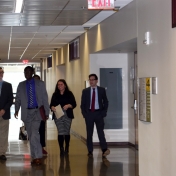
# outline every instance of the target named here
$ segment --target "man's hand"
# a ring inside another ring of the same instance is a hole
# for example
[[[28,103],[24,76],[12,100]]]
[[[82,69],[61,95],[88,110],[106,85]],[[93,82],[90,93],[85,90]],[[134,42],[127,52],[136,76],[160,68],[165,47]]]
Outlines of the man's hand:
[[[1,117],[5,114],[5,110],[3,109],[1,109],[0,112],[0,117]]]
[[[18,112],[19,111],[15,112],[14,116],[17,120],[18,118],[17,119],[18,116]]]

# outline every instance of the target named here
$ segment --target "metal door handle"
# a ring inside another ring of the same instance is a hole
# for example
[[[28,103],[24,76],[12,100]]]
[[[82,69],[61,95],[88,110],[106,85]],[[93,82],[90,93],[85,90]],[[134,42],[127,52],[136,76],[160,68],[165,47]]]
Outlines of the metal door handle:
[[[135,110],[137,110],[137,100],[134,100],[134,104],[131,108]]]

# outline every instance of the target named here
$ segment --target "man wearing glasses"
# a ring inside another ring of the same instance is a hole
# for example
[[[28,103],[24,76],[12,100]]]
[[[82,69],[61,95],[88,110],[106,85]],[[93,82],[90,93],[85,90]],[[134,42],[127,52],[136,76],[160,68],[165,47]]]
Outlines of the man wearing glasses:
[[[93,157],[93,144],[92,139],[94,127],[94,122],[96,126],[102,152],[102,157],[106,157],[110,152],[110,151],[107,147],[107,145],[104,133],[104,116],[105,118],[107,114],[108,104],[108,100],[106,94],[105,88],[97,86],[98,80],[98,78],[96,74],[91,74],[90,73],[89,78],[90,87],[87,88],[82,91],[81,105],[81,109],[83,116],[85,119],[87,134],[87,141],[88,155],[89,157]]]
[[[9,120],[11,117],[10,108],[13,103],[13,96],[12,85],[10,83],[3,81],[3,79],[4,71],[2,67],[0,67],[0,160],[5,160],[7,159],[5,155],[7,150],[8,145],[8,141],[9,125]]]

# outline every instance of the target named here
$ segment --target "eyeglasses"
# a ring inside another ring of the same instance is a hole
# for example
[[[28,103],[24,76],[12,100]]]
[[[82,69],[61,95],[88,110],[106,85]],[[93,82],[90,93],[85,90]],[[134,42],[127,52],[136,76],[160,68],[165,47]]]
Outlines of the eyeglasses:
[[[95,81],[97,79],[89,79],[89,81]]]

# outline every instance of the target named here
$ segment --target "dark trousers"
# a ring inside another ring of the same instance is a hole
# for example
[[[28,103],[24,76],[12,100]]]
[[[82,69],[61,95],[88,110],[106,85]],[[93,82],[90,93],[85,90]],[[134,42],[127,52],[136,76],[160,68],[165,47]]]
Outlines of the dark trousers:
[[[40,138],[40,142],[42,147],[45,147],[46,146],[45,139],[45,131],[46,121],[44,121],[42,120],[40,124],[39,130]]]
[[[64,148],[64,140],[65,142],[65,149],[68,150],[70,141],[70,135],[58,135],[58,142],[61,150],[62,149]]]
[[[93,112],[89,111],[87,117],[85,118],[87,134],[87,145],[88,151],[92,152],[93,150],[93,143],[92,139],[94,128],[94,123],[95,123],[97,130],[99,140],[102,151],[106,149],[107,149],[107,145],[104,133],[104,119],[101,115],[101,111],[95,111]]]

